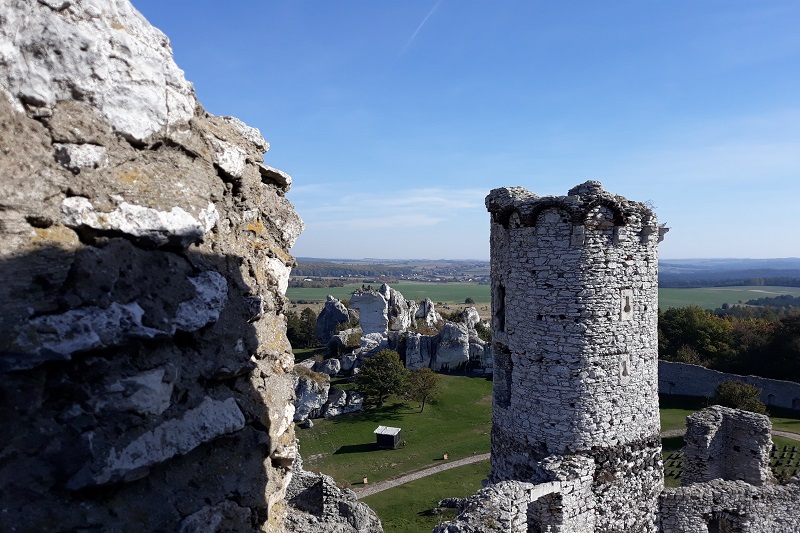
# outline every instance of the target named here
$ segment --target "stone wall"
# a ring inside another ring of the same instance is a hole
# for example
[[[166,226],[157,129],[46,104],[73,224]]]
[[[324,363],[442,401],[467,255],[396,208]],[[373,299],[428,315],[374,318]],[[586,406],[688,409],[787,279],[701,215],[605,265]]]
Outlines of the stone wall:
[[[514,480],[537,482],[533,461],[552,454],[584,454],[594,458],[597,465],[593,489],[596,497],[596,531],[654,531],[658,495],[663,485],[660,448],[657,379],[657,244],[665,229],[659,227],[653,213],[645,206],[605,192],[598,182],[588,182],[572,189],[567,196],[541,198],[521,188],[494,189],[486,199],[491,216],[491,252],[494,361],[494,389],[491,481]]]
[[[685,435],[684,464],[681,480],[683,485],[709,481],[715,479],[740,480],[755,486],[761,486],[773,481],[773,477],[769,464],[772,446],[771,423],[767,416],[717,405],[701,410],[687,417],[687,430]]]
[[[567,458],[552,456],[535,465],[543,482],[535,484],[517,481],[504,481],[488,486],[463,502],[457,519],[441,524],[434,529],[434,533],[498,532],[509,533],[527,533],[533,531],[545,533],[593,533],[595,529],[595,496],[592,486],[595,469],[594,459],[580,456]]]
[[[660,394],[706,397],[713,396],[718,385],[727,380],[737,380],[755,386],[761,390],[761,400],[767,405],[800,411],[800,383],[763,378],[755,376],[743,376],[721,372],[690,364],[664,361],[659,361],[658,384]]]
[[[206,114],[172,58],[169,41],[125,0],[49,1],[5,0],[0,9],[0,305],[0,417],[4,424],[0,445],[0,493],[3,529],[22,531],[283,531],[284,496],[295,451],[291,371],[293,360],[285,334],[284,295],[293,258],[287,252],[304,226],[285,196],[292,178],[262,163],[268,145],[258,131],[233,118]]]
[[[666,489],[661,496],[660,530],[665,533],[710,533],[719,532],[742,533],[799,533],[798,509],[800,505],[800,480],[796,478],[790,485],[770,485],[758,487],[739,481],[716,480],[674,489]]]

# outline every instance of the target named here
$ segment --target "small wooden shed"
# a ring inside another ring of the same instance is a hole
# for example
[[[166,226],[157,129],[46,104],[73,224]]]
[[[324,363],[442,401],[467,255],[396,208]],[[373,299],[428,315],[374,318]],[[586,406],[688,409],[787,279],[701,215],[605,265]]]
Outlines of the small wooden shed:
[[[397,448],[400,443],[401,437],[401,428],[385,426],[379,426],[374,432],[376,436],[376,441],[378,448],[391,449]]]

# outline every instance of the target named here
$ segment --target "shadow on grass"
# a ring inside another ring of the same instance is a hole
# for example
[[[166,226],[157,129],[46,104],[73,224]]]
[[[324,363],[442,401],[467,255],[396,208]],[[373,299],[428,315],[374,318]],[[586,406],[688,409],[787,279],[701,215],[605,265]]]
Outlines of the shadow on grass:
[[[662,445],[662,449],[664,452],[677,451],[682,449],[685,443],[683,436],[677,436],[673,437],[667,437],[661,439]]]
[[[710,406],[710,398],[700,397],[673,395],[659,394],[659,406],[663,409],[684,409],[698,411]]]
[[[409,410],[409,407],[402,402],[377,408],[372,408],[359,413],[335,417],[331,419],[335,424],[351,424],[365,422],[373,422],[380,425],[387,425],[386,421],[396,421],[401,420],[402,415],[419,412],[415,409]]]
[[[369,443],[358,444],[352,445],[345,445],[338,448],[334,453],[334,455],[344,454],[351,453],[360,453],[365,452],[376,451],[379,449],[374,441]]]

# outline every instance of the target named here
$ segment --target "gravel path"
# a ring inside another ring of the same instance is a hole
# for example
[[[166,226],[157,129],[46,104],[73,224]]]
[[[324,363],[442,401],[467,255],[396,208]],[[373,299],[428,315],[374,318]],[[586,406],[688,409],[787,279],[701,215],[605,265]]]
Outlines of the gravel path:
[[[362,488],[353,489],[357,498],[362,498],[425,477],[450,469],[490,459],[490,453],[485,453],[447,462],[392,479],[366,486]],[[681,436],[685,433],[685,429],[676,429],[661,432],[661,437],[670,437]],[[772,430],[773,435],[794,439],[798,439],[800,434],[777,430]]]
[[[471,456],[461,459],[445,462],[435,466],[421,470],[392,479],[366,486],[365,488],[359,489],[354,489],[358,498],[362,498],[418,479],[450,469],[490,459],[490,453]]]

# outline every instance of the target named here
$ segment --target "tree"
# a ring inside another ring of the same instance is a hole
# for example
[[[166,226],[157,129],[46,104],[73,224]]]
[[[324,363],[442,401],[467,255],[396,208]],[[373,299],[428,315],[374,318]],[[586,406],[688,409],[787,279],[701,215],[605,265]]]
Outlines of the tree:
[[[754,386],[739,381],[729,380],[722,383],[717,387],[712,401],[716,404],[728,407],[745,410],[765,415],[768,414],[765,405],[760,399],[761,390]]]
[[[397,351],[385,349],[367,359],[359,369],[356,380],[358,390],[363,394],[368,402],[382,406],[387,398],[393,394],[404,394],[406,385],[408,371],[404,368]]]
[[[659,314],[659,347],[660,357],[669,360],[675,360],[679,349],[686,346],[694,350],[702,360],[708,361],[709,367],[717,367],[724,366],[735,353],[731,344],[732,338],[732,326],[730,321],[715,316],[698,306],[691,306],[682,308],[671,308]]]
[[[423,412],[426,402],[434,402],[441,393],[441,376],[429,368],[425,367],[414,370],[409,373],[406,395],[408,399],[421,403],[420,412]]]
[[[298,317],[296,312],[290,311],[286,313],[287,327],[287,337],[294,348],[306,348],[316,346],[318,343],[314,333],[317,318],[316,314],[311,308],[305,307]]]

